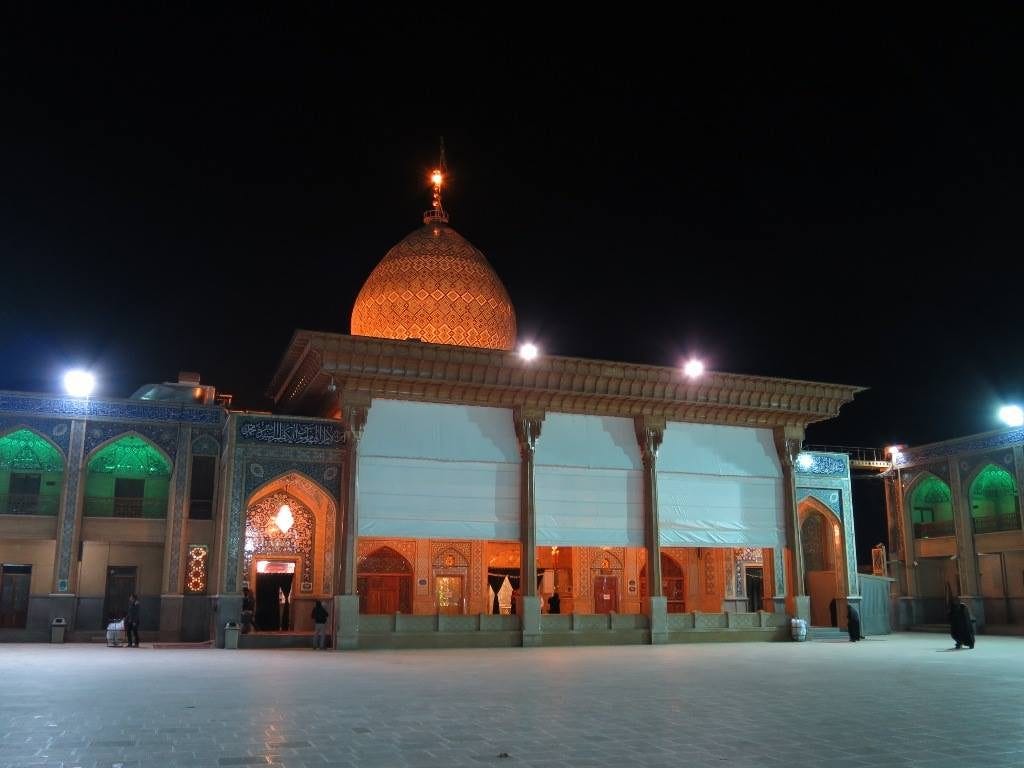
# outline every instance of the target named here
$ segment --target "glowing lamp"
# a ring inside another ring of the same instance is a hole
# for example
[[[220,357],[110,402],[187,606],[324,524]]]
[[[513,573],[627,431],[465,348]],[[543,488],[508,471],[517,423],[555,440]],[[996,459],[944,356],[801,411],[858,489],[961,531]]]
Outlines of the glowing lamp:
[[[532,361],[538,356],[539,351],[536,345],[528,342],[521,345],[519,349],[519,357],[525,361]]]
[[[438,170],[434,170],[431,176],[431,180],[434,185],[441,185],[443,178],[442,173]]]
[[[814,463],[813,457],[807,453],[800,453],[797,457],[796,462],[799,468],[806,471],[812,467]]]
[[[686,376],[692,379],[701,376],[704,372],[704,365],[702,361],[695,359],[691,359],[684,364],[683,371]]]
[[[998,415],[1001,420],[1010,427],[1018,427],[1024,425],[1024,409],[1017,405],[1007,405],[1000,408]]]
[[[885,453],[894,459],[900,456],[902,451],[901,452],[902,446],[898,445],[893,445],[885,448]]]
[[[282,504],[275,518],[275,521],[278,527],[283,533],[287,533],[294,523],[294,518],[291,510],[289,504]]]
[[[90,372],[79,369],[75,369],[67,372],[64,377],[63,382],[66,390],[71,396],[78,397],[88,397],[92,392],[95,386],[95,377]]]

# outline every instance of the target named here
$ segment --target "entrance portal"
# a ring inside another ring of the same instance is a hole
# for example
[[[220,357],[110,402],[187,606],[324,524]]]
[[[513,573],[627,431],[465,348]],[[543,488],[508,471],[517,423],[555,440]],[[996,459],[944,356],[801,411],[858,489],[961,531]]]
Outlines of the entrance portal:
[[[837,550],[840,546],[840,533],[837,525],[818,510],[812,508],[805,516],[801,525],[801,534],[805,568],[805,590],[810,599],[811,626],[840,626],[836,612],[836,601],[839,596],[840,572]]]

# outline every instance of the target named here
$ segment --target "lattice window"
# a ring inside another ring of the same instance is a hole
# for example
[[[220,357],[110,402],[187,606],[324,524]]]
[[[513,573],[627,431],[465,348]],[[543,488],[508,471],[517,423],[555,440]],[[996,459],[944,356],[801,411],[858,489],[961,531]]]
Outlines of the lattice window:
[[[189,545],[187,559],[185,588],[188,593],[203,593],[207,590],[208,572],[208,559],[209,549],[207,545]]]

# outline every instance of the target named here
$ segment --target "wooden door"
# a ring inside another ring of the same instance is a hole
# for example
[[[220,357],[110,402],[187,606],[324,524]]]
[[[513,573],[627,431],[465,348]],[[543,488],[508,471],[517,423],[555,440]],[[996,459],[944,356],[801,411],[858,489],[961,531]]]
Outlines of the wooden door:
[[[594,599],[595,613],[606,614],[617,610],[618,604],[618,579],[614,576],[603,576],[596,576],[594,580]]]
[[[31,576],[31,565],[26,565],[0,566],[0,628],[7,628],[24,629],[27,624],[27,615]]]
[[[137,568],[133,566],[111,566],[108,570],[104,608],[104,625],[114,620],[123,619],[127,613],[128,599],[131,594],[136,593]]]
[[[362,612],[368,614],[391,614],[399,611],[401,607],[401,576],[393,575],[376,575],[362,577],[360,591],[365,600]]]

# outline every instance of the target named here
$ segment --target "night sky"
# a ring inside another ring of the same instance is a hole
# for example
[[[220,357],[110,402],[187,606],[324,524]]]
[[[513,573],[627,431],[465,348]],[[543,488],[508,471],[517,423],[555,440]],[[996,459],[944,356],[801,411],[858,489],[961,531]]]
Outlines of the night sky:
[[[552,353],[668,366],[696,353],[717,370],[870,386],[835,421],[809,429],[809,442],[854,445],[914,444],[996,428],[995,407],[1024,396],[1020,328],[1023,103],[1022,13],[942,16],[933,7],[925,17],[729,15],[630,18],[624,9],[600,19],[524,15],[457,17],[420,10],[366,21],[325,2],[291,16],[132,5],[116,12],[26,4],[7,7],[0,22],[0,261],[5,296],[0,312],[0,389],[55,391],[69,363],[93,367],[103,396],[127,397],[140,385],[194,370],[246,408],[270,408],[263,391],[295,327],[348,333],[352,300],[387,249],[416,227],[429,203],[427,177],[443,134],[451,176],[444,200],[455,228],[486,254],[513,298],[520,330]]]

